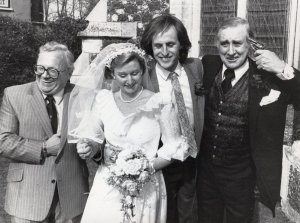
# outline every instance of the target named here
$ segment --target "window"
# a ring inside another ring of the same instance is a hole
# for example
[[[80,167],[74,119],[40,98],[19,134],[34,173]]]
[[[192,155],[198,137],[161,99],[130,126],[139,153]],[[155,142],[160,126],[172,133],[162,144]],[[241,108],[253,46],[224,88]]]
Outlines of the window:
[[[0,9],[3,8],[10,8],[10,0],[0,0]]]
[[[236,0],[202,0],[201,5],[201,26],[200,30],[201,35],[200,40],[200,56],[207,54],[217,54],[217,50],[215,46],[215,36],[217,32],[218,27],[219,27],[221,22],[226,18],[236,16],[237,4]]]
[[[288,11],[289,7],[288,0],[248,0],[247,9],[247,14],[248,20],[256,39],[265,43],[268,50],[274,51],[281,59],[286,59],[287,48],[288,30]]]
[[[288,32],[289,20],[288,18],[289,14],[289,0],[202,0],[201,8],[200,47],[200,56],[207,54],[217,54],[217,51],[214,45],[214,40],[219,26],[223,19],[235,16],[246,17],[254,34],[256,39],[266,44],[266,48],[278,54],[282,59],[286,59],[287,55]]]

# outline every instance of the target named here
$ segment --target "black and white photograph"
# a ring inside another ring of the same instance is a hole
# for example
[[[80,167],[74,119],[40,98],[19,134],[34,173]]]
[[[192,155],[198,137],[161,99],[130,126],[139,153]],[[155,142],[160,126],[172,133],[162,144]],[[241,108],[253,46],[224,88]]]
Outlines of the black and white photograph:
[[[0,0],[0,223],[300,223],[300,0]]]

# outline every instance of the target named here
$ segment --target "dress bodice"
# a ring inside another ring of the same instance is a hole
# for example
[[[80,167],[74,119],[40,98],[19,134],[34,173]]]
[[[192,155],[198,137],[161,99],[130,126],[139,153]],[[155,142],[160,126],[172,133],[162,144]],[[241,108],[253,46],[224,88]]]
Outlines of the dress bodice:
[[[158,94],[154,95],[149,99],[147,103],[139,107],[137,111],[128,115],[124,115],[117,106],[112,92],[104,90],[97,97],[95,109],[96,119],[100,119],[104,127],[104,136],[107,142],[115,146],[126,149],[127,148],[134,148],[139,147],[144,151],[149,158],[155,157],[157,151],[160,135],[160,127],[157,118],[160,112],[158,103],[157,102]]]
[[[177,159],[182,161],[190,155],[194,157],[197,154],[191,154],[186,140],[181,136],[180,129],[175,108],[171,101],[164,101],[159,92],[151,96],[148,101],[137,108],[135,112],[125,115],[121,111],[116,104],[113,93],[108,90],[101,90],[97,95],[90,113],[85,116],[78,127],[72,131],[72,136],[79,138],[87,138],[99,143],[103,143],[105,141],[113,146],[123,148],[121,149],[132,148],[143,150],[149,159],[153,158],[157,156],[168,160]],[[163,146],[158,148],[161,138]]]

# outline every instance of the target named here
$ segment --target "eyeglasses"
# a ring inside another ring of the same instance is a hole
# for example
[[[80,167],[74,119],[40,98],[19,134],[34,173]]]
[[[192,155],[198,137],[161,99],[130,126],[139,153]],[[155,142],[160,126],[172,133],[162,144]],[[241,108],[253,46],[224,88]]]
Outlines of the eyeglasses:
[[[45,68],[44,66],[40,65],[34,65],[34,73],[39,76],[41,76],[46,70],[48,74],[51,78],[56,79],[57,79],[61,71],[62,72],[67,71],[65,70],[60,71],[54,68]]]

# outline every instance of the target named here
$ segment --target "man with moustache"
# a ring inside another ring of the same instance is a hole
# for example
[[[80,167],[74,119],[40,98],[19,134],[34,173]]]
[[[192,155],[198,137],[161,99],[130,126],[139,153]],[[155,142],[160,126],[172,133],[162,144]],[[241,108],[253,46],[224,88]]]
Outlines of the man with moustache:
[[[37,63],[34,67],[36,81],[22,85],[9,87],[5,89],[0,111],[0,155],[10,159],[7,181],[5,208],[6,212],[10,215],[12,223],[63,222],[70,220],[74,223],[80,221],[87,197],[88,187],[88,170],[85,162],[77,155],[76,144],[67,144],[67,128],[68,104],[70,93],[73,87],[69,82],[73,69],[73,56],[66,46],[55,42],[50,42],[40,47]]]
[[[176,98],[177,106],[184,107],[183,111],[187,114],[188,119],[186,122],[189,128],[191,137],[195,138],[195,147],[199,148],[203,128],[204,110],[204,96],[195,91],[195,86],[201,86],[202,82],[202,65],[200,59],[192,58],[188,58],[188,52],[191,46],[186,29],[181,21],[172,15],[166,14],[153,18],[146,27],[141,40],[141,47],[145,50],[147,54],[151,55],[155,60],[150,69],[149,74],[149,79],[145,85],[151,90],[155,92],[160,92],[163,98],[171,98],[174,91],[174,81],[172,76],[173,74],[180,83],[176,87],[181,89],[184,103],[179,103]],[[195,187],[196,167],[195,158],[189,157],[185,162],[175,161],[169,166],[163,170],[167,193],[167,223],[190,223],[196,221],[195,211],[193,212],[196,202]]]
[[[225,222],[236,223],[252,222],[254,203],[254,189],[256,185],[260,193],[260,201],[275,213],[275,205],[280,199],[280,192],[282,157],[282,150],[287,103],[293,103],[299,110],[300,96],[300,73],[281,60],[273,52],[266,50],[255,50],[255,61],[251,60],[248,56],[250,46],[249,39],[251,33],[248,22],[244,19],[235,17],[224,21],[218,30],[216,44],[220,55],[205,55],[202,60],[204,69],[204,88],[206,92],[205,122],[198,165],[197,191],[198,195],[199,223],[223,223],[225,218]]]

